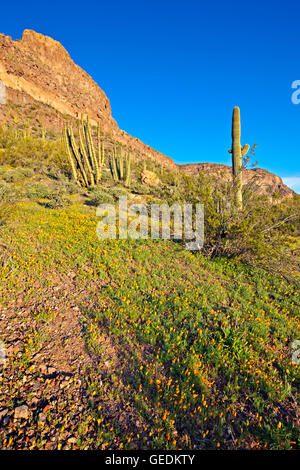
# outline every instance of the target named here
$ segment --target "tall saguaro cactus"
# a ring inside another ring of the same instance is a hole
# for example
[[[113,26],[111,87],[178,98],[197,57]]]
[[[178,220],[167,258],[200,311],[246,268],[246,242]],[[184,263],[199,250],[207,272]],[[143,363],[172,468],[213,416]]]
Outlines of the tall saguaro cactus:
[[[233,109],[232,122],[232,149],[228,152],[232,153],[232,167],[233,177],[235,196],[235,204],[238,209],[242,209],[242,156],[245,156],[249,150],[250,146],[247,144],[243,147],[241,147],[241,133],[240,114],[240,110],[238,106]]]
[[[73,133],[72,126],[68,126],[65,124],[63,133],[65,145],[74,178],[77,184],[82,187],[91,187],[99,184],[102,176],[102,170],[104,163],[104,158],[105,154],[104,149],[104,143],[101,139],[100,123],[98,126],[97,133],[98,141],[97,152],[94,146],[89,118],[85,121],[82,117],[79,123],[78,121],[78,130],[79,144],[77,144]]]

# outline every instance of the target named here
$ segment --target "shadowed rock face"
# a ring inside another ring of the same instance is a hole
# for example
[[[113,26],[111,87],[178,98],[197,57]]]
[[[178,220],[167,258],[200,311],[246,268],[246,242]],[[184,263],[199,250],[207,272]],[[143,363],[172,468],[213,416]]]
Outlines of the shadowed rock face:
[[[190,174],[196,174],[200,171],[226,179],[231,178],[231,167],[206,163],[186,165],[176,165],[172,159],[153,149],[120,129],[112,116],[110,103],[106,95],[97,84],[87,73],[74,63],[69,54],[60,43],[48,37],[30,30],[25,30],[21,39],[15,41],[0,33],[0,80],[6,86],[6,100],[23,106],[29,105],[36,106],[35,119],[41,118],[45,127],[50,129],[61,130],[63,125],[63,115],[68,115],[75,119],[82,114],[89,115],[92,123],[100,120],[103,131],[110,133],[113,139],[127,146],[141,158],[151,158],[174,171],[180,170]],[[284,197],[292,195],[293,191],[283,184],[280,178],[264,170],[257,169],[244,171],[244,182],[254,177],[258,177],[258,188],[260,192],[265,192],[264,188],[268,188],[268,193],[277,192]],[[12,118],[7,106],[0,103],[0,122],[10,122]]]

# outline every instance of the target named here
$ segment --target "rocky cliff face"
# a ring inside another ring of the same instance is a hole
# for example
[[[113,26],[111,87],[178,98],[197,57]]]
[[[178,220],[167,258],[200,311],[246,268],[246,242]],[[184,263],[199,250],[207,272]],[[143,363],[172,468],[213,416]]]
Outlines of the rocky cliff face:
[[[174,171],[181,170],[190,174],[196,174],[200,171],[204,171],[209,174],[227,178],[231,178],[231,169],[223,165],[216,165],[205,163],[193,165],[176,165],[174,161],[121,130],[112,116],[110,103],[106,95],[89,75],[72,61],[71,57],[61,44],[53,39],[30,30],[25,30],[21,39],[15,41],[0,33],[0,79],[6,89],[6,104],[0,104],[0,122],[12,122],[16,117],[8,104],[13,103],[18,105],[18,110],[31,111],[31,118],[36,121],[41,119],[46,128],[58,130],[62,129],[65,115],[75,119],[82,114],[89,115],[91,122],[100,121],[103,131],[111,135],[113,139],[127,146],[142,158],[152,158]],[[258,191],[265,192],[266,185],[269,192],[279,192],[283,196],[290,196],[294,192],[285,186],[280,178],[264,170],[248,170],[245,174],[244,181],[259,177]]]
[[[14,41],[10,38],[0,33],[0,79],[6,87],[7,100],[25,106],[29,104],[36,106],[36,117],[39,113],[46,127],[62,129],[63,123],[63,115],[67,115],[77,119],[82,114],[89,115],[92,123],[100,121],[104,132],[108,132],[115,140],[132,148],[142,157],[159,159],[162,163],[176,170],[176,164],[169,158],[153,149],[120,129],[112,117],[110,104],[106,95],[89,75],[73,62],[68,53],[61,44],[51,38],[29,30],[25,30],[21,40]],[[9,114],[5,106],[0,105],[0,121],[9,121]],[[51,120],[48,115],[52,114]],[[51,111],[55,110],[55,115]]]
[[[67,52],[60,43],[50,38],[26,29],[20,41],[12,41],[10,37],[0,36],[0,77],[6,86],[30,95],[33,99],[49,105],[62,113],[78,116],[80,112],[84,112],[95,119],[101,119],[105,125],[117,130],[117,123],[112,119],[110,104],[105,94],[89,76],[79,67],[74,63]]]

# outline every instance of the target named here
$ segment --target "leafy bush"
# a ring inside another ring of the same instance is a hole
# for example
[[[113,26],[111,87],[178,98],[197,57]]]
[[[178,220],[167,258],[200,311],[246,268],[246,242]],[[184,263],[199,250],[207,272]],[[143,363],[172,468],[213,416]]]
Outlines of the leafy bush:
[[[0,178],[5,181],[8,182],[18,182],[23,180],[24,178],[33,176],[34,172],[31,168],[22,168],[19,167],[15,168],[0,168]]]
[[[68,207],[71,203],[71,200],[66,195],[61,193],[57,191],[51,194],[48,198],[48,202],[46,203],[46,207],[48,208],[55,209],[64,208]]]
[[[114,204],[114,197],[98,187],[96,187],[90,191],[89,205],[96,206],[100,204],[106,204],[106,203],[110,204]]]
[[[300,198],[296,196],[295,198],[275,203],[269,198],[248,192],[244,188],[243,211],[236,212],[233,202],[234,196],[231,185],[227,184],[220,190],[216,191],[204,201],[205,211],[205,240],[204,253],[210,256],[220,256],[230,258],[237,257],[243,261],[255,266],[259,265],[270,270],[280,272],[291,280],[291,273],[295,268],[297,261],[287,239],[287,234],[299,234],[300,208]]]
[[[40,183],[36,183],[31,185],[26,188],[27,192],[27,197],[29,197],[31,199],[43,199],[49,197],[50,193],[50,192],[49,188],[45,185]]]
[[[108,193],[112,196],[116,199],[117,199],[123,196],[128,196],[128,193],[126,189],[118,187],[112,187],[114,188],[109,188]]]
[[[152,193],[152,189],[145,185],[139,182],[135,182],[133,183],[132,183],[130,188],[133,193],[141,194],[143,195],[147,195]]]
[[[112,177],[110,169],[106,168],[103,168],[102,172],[102,176],[101,181],[107,183],[112,183]],[[106,161],[105,159],[106,163],[108,161],[108,157],[106,154]]]
[[[65,173],[70,175],[70,170],[63,143],[59,140],[54,141],[46,140],[34,136],[29,133],[20,133],[14,129],[3,126],[0,129],[0,147],[2,150],[0,153],[0,165],[10,165],[14,167],[26,167],[41,172],[42,170],[46,171],[50,168],[55,168],[59,169]]]
[[[15,188],[11,187],[9,184],[0,181],[0,203],[7,203],[11,204],[16,202],[21,198],[22,194],[20,191]]]
[[[76,183],[75,183],[71,181],[63,181],[61,184],[67,194],[72,195],[78,193],[79,188]]]
[[[171,205],[175,203],[188,203],[195,204],[200,203],[204,205],[205,217],[204,225],[205,237],[202,253],[210,257],[238,258],[244,262],[255,266],[259,265],[266,269],[273,271],[278,270],[290,280],[292,271],[298,271],[297,266],[296,250],[288,236],[296,237],[300,230],[300,197],[296,196],[290,199],[277,201],[273,198],[259,195],[250,184],[243,189],[243,198],[244,204],[243,211],[239,212],[235,211],[233,186],[231,182],[218,181],[214,182],[204,174],[194,177],[188,175],[180,174],[177,178],[175,186],[166,186],[160,189],[159,196],[161,200]]]
[[[11,188],[9,184],[0,181],[0,226],[4,224],[12,210],[12,205],[17,202],[20,198],[21,197],[21,193],[17,190],[13,188]]]

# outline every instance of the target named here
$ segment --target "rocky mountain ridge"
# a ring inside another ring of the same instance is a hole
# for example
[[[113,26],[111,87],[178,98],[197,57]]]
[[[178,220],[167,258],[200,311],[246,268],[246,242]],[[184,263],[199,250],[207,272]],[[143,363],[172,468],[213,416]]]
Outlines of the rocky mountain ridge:
[[[128,147],[142,158],[150,158],[155,160],[174,171],[183,171],[188,174],[196,174],[201,170],[213,176],[227,179],[231,178],[231,168],[225,165],[205,163],[182,165],[177,165],[172,159],[157,151],[120,129],[112,116],[109,99],[97,84],[85,71],[75,64],[66,50],[60,43],[51,38],[30,30],[25,30],[20,40],[14,40],[10,37],[0,33],[0,79],[6,90],[6,104],[0,104],[0,122],[10,122],[16,119],[7,103],[14,103],[24,110],[29,107],[35,110],[34,115],[35,119],[41,119],[45,128],[61,130],[66,116],[76,119],[82,114],[89,116],[92,123],[100,121],[103,131],[110,134],[112,139]],[[258,181],[257,187],[259,192],[278,193],[284,197],[291,196],[294,192],[285,185],[279,177],[261,169],[244,171],[244,182],[254,178]]]

